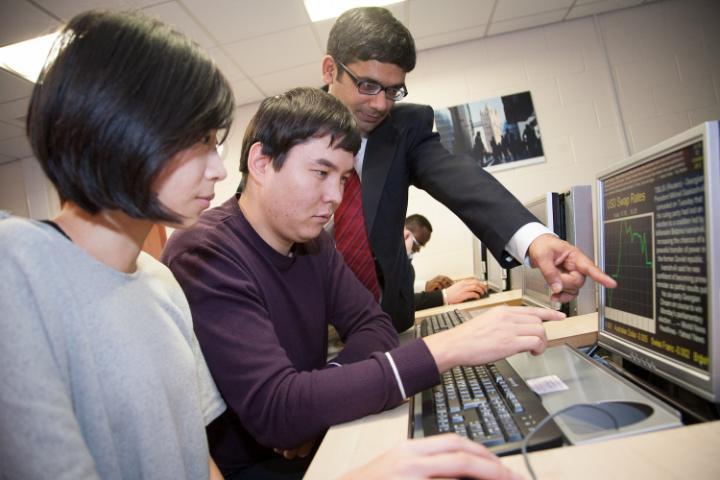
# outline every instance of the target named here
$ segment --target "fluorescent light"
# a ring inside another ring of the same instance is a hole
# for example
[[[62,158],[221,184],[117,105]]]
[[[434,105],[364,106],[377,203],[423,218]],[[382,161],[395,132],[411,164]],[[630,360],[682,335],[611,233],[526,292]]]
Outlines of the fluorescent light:
[[[51,49],[59,33],[57,32],[51,34],[7,46],[0,49],[0,68],[6,69],[35,83],[47,59]]]
[[[402,2],[406,0],[304,0],[304,4],[310,18],[314,22],[337,17],[346,10],[357,7],[376,6],[384,6]]]

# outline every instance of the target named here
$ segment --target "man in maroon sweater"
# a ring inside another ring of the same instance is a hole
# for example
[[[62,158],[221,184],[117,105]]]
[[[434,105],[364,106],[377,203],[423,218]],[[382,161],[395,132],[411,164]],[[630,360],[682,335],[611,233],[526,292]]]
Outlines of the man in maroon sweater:
[[[559,312],[521,307],[501,308],[457,328],[400,346],[390,318],[351,272],[323,229],[341,200],[345,181],[351,171],[361,141],[352,116],[337,99],[319,90],[305,88],[264,100],[248,127],[243,142],[240,170],[243,174],[240,194],[202,215],[195,227],[174,233],[167,245],[162,259],[175,274],[189,300],[199,341],[215,382],[230,408],[208,428],[211,453],[225,476],[232,478],[269,478],[279,468],[296,468],[294,462],[279,462],[279,454],[289,458],[307,455],[312,444],[328,427],[394,407],[417,392],[439,382],[439,374],[457,365],[484,363],[522,351],[543,352],[546,342],[542,320],[563,318]],[[346,345],[334,360],[326,364],[327,325],[332,323]]]

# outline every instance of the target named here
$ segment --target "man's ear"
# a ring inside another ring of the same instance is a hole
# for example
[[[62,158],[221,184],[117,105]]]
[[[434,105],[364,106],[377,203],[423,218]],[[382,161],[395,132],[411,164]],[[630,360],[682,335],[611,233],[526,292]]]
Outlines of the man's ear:
[[[322,79],[324,84],[329,85],[333,83],[335,77],[336,67],[333,57],[329,55],[324,55],[321,65],[322,69]]]
[[[268,169],[272,169],[272,158],[262,152],[262,142],[255,142],[250,148],[248,155],[248,173],[255,182],[262,184],[267,175]]]

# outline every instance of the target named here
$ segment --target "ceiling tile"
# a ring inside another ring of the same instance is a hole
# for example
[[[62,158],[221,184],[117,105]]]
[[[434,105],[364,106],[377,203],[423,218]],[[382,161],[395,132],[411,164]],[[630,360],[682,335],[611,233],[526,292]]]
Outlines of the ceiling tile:
[[[488,35],[493,35],[535,27],[561,21],[566,13],[566,10],[555,10],[557,11],[545,12],[540,14],[520,17],[509,20],[495,22],[491,23],[488,33]]]
[[[416,37],[415,39],[416,49],[419,51],[466,41],[477,39],[483,36],[487,27],[484,25],[480,25],[475,27],[422,37]]]
[[[26,80],[12,74],[0,68],[0,103],[11,101],[30,96],[33,88],[33,84]]]
[[[2,0],[2,14],[0,17],[0,46],[4,46],[10,44],[30,39],[45,33],[49,33],[57,29],[59,22],[31,4],[24,0]]]
[[[495,22],[513,19],[519,17],[529,16],[553,10],[566,9],[573,4],[573,0],[498,0],[496,8],[493,16],[492,21]]]
[[[256,1],[218,0],[182,0],[182,2],[196,18],[201,20],[204,26],[221,44],[233,42],[302,25],[309,25],[310,21],[303,4],[302,0],[272,0]]]
[[[321,63],[318,61],[279,72],[260,76],[254,78],[256,84],[259,85],[266,96],[276,95],[284,92],[292,88],[302,86],[319,87],[322,85],[321,72]]]
[[[571,19],[577,18],[619,9],[635,6],[641,4],[643,0],[603,0],[581,5],[580,2],[571,8],[566,18]]]
[[[7,156],[0,153],[0,164],[12,162],[13,161],[17,161],[17,159],[10,157]]]
[[[116,10],[124,10],[137,9],[159,3],[159,0],[33,0],[38,4],[64,21],[67,21],[74,16],[81,12],[93,9]]]
[[[236,105],[238,106],[259,101],[265,97],[250,80],[242,80],[231,83],[233,91]]]
[[[205,48],[215,45],[216,42],[203,29],[177,2],[169,2],[147,8],[143,10],[144,13],[160,20],[170,25],[175,29],[183,33]]]
[[[0,104],[0,120],[24,128],[25,124],[25,118],[27,113],[29,98],[24,98]]]
[[[0,152],[7,156],[14,158],[25,158],[34,155],[26,137],[24,135],[0,141]]]
[[[327,20],[313,23],[312,27],[316,34],[322,53],[325,54],[326,52],[327,42],[329,35],[331,29],[336,19]]]
[[[7,139],[24,135],[24,129],[18,126],[3,122],[0,122],[0,140],[5,140]]]
[[[224,45],[224,49],[233,60],[251,77],[268,73],[275,72],[315,61],[319,63],[323,53],[318,47],[316,39],[309,25],[246,40],[228,45]]]
[[[208,54],[211,56],[227,79],[232,82],[248,78],[236,64],[234,61],[229,58],[222,49],[221,47],[216,47],[214,48],[207,49]]]
[[[422,37],[455,31],[487,24],[495,0],[447,0],[440,2],[433,0],[414,0],[410,2],[408,29],[412,32],[413,36]]]

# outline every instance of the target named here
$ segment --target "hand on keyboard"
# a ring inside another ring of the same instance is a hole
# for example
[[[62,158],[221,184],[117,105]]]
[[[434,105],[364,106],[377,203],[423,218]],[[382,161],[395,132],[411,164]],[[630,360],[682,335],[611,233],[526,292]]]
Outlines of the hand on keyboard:
[[[441,373],[459,365],[476,365],[490,362],[522,352],[527,351],[537,355],[544,351],[547,343],[543,321],[558,320],[565,318],[563,313],[553,310],[535,307],[517,307],[501,306],[490,309],[485,313],[456,327],[423,338],[432,354]]]
[[[445,289],[447,297],[447,304],[457,304],[465,301],[478,299],[484,296],[487,291],[487,287],[485,283],[481,282],[476,279],[472,278],[470,279],[464,279],[457,282]]]
[[[521,476],[502,465],[498,458],[482,446],[453,434],[446,434],[415,440],[407,440],[369,463],[345,475],[342,480],[428,479],[441,477],[454,478],[458,477],[488,480],[520,480]]]

